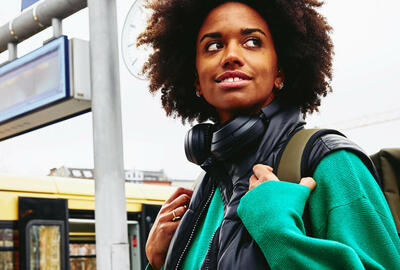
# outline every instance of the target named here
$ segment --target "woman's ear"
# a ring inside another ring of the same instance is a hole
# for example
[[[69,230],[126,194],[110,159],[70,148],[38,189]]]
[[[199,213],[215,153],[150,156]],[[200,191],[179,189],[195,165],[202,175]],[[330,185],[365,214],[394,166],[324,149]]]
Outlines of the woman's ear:
[[[284,75],[282,70],[280,69],[279,68],[278,73],[275,79],[274,83],[274,87],[279,90],[281,90],[284,86]]]
[[[196,75],[194,85],[194,89],[197,96],[200,97],[201,97],[202,94],[199,81],[197,74]]]

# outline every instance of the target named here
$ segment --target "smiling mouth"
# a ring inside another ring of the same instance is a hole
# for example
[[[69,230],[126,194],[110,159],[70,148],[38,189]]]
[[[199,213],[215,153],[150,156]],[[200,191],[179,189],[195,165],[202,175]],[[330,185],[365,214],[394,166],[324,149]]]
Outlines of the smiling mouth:
[[[232,82],[243,81],[244,79],[237,77],[233,77],[235,78],[229,77],[231,78],[227,78],[221,81],[222,82]]]
[[[227,89],[230,89],[241,88],[247,85],[252,79],[251,77],[242,72],[236,71],[232,72],[226,72],[221,75],[217,77],[216,81],[220,87]]]
[[[217,83],[226,82],[235,82],[245,80],[251,80],[251,77],[244,73],[239,71],[235,71],[231,72],[226,72],[216,78],[215,80]]]

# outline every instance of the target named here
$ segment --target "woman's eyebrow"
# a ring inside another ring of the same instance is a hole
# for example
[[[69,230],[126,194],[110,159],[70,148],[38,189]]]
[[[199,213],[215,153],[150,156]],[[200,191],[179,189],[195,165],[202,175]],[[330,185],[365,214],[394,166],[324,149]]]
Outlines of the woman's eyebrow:
[[[243,35],[247,35],[256,32],[258,32],[266,36],[265,32],[258,28],[244,28],[246,29],[241,29],[240,33]],[[213,33],[208,33],[203,35],[200,40],[200,44],[205,38],[209,37],[210,38],[221,38],[222,36],[223,35],[219,32],[211,32]]]
[[[265,31],[264,33],[261,29],[257,28],[245,28],[247,29],[242,29],[241,32],[242,35],[246,35],[256,32],[258,32],[264,35],[265,36],[266,36]]]
[[[211,32],[213,33],[208,33],[202,36],[202,39],[201,37],[200,41],[201,43],[203,39],[204,40],[206,37],[213,38],[221,38],[222,36],[222,34],[218,32]]]

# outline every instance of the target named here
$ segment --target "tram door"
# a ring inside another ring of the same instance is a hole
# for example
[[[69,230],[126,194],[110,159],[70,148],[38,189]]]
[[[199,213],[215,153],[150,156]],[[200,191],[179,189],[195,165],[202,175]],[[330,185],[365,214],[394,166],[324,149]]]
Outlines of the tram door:
[[[131,269],[136,270],[134,269],[140,270],[138,269],[142,269],[141,263],[140,238],[139,223],[136,221],[128,221],[128,236],[130,240],[130,249],[129,247],[130,253],[130,261]]]
[[[95,223],[95,220],[91,219],[83,219],[69,218],[69,225],[70,228],[69,237],[70,258],[69,256],[71,270],[89,270],[96,269]],[[141,260],[139,225],[139,221],[128,220],[128,233],[130,248],[129,247],[130,257],[130,269],[135,270],[140,270],[142,265]]]
[[[96,257],[95,234],[95,220],[91,219],[84,219],[70,218],[69,221],[69,247],[70,255],[69,253],[70,270],[92,270],[96,269]]]
[[[20,249],[19,253],[21,269],[35,270],[44,269],[65,270],[69,269],[68,254],[68,215],[67,200],[63,199],[32,198],[26,197],[19,197],[18,212],[19,210],[19,222],[18,222]]]

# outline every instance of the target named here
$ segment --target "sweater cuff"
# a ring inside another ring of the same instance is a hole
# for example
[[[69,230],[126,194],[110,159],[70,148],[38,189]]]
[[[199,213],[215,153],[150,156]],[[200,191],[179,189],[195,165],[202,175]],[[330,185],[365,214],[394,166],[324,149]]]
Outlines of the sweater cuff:
[[[311,190],[307,186],[281,181],[268,181],[259,185],[251,190],[241,198],[237,211],[239,216],[247,229],[250,231],[248,227],[254,227],[253,230],[261,229],[266,227],[287,225],[287,221],[295,221],[296,225],[304,231],[304,226],[301,218],[303,214],[305,205],[310,194]]]
[[[153,269],[150,263],[148,263],[145,269],[146,270],[153,270]],[[163,270],[164,268],[164,266],[162,266],[160,270]]]

